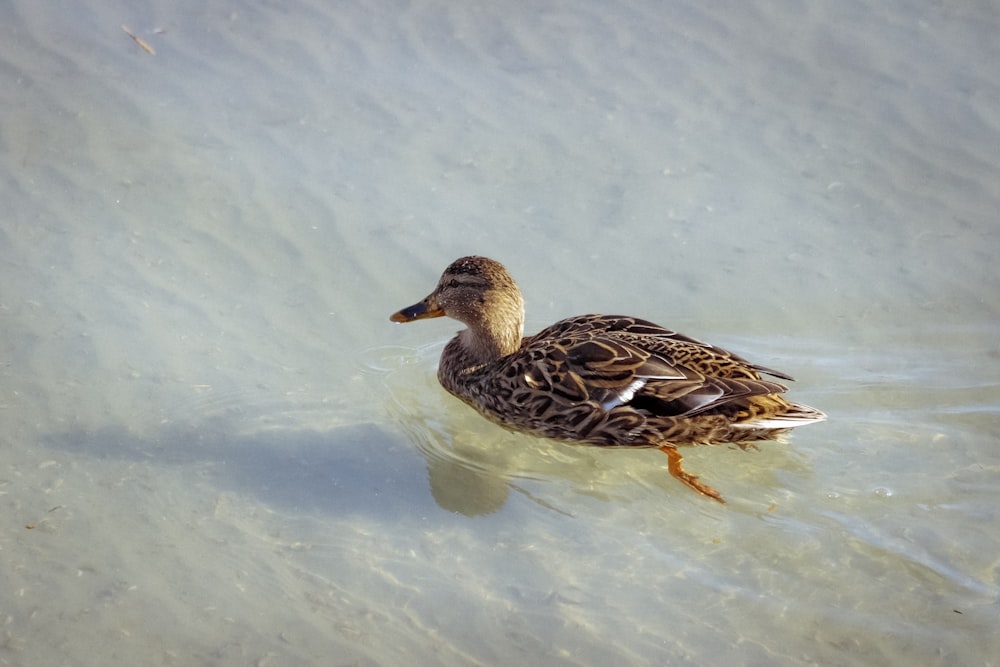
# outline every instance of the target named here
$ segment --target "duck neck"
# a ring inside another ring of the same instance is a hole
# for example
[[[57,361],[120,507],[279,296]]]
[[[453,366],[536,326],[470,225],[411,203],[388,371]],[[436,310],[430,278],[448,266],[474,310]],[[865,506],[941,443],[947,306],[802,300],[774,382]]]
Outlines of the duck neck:
[[[438,371],[438,377],[442,385],[450,392],[463,398],[468,392],[468,387],[475,383],[480,371],[492,363],[515,352],[520,349],[523,330],[523,308],[518,316],[494,320],[494,325],[498,322],[505,322],[506,326],[488,326],[488,323],[480,321],[459,332],[446,346],[442,353]]]
[[[497,360],[512,354],[520,349],[523,335],[524,309],[523,300],[515,286],[512,290],[490,292],[478,298],[475,304],[468,304],[451,315],[465,324],[467,328],[459,332],[447,345],[442,355],[442,369],[457,376],[465,376]]]
[[[509,355],[517,351],[520,347],[523,328],[519,320],[516,325],[510,325],[502,328],[478,327],[470,327],[460,332],[456,338],[459,342],[470,365],[481,365]]]

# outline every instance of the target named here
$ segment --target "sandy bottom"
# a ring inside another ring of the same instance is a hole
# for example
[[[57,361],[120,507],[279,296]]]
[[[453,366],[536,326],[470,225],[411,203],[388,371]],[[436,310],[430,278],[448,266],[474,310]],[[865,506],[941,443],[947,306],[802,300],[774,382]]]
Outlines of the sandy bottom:
[[[848,665],[992,665],[1000,653],[1000,483],[1000,272],[996,271],[1000,170],[1000,11],[990,2],[928,7],[833,2],[716,8],[683,2],[472,3],[178,2],[52,4],[14,0],[0,22],[0,635],[0,664],[25,665],[609,665],[613,664]],[[727,495],[723,507],[671,481],[658,451],[599,451],[505,434],[444,393],[433,378],[438,353],[457,323],[389,324],[387,315],[427,294],[451,259],[474,252],[504,261],[526,293],[529,331],[581,312],[623,312],[652,319],[796,376],[793,398],[828,411],[831,420],[750,452],[721,447],[686,450],[686,466]]]

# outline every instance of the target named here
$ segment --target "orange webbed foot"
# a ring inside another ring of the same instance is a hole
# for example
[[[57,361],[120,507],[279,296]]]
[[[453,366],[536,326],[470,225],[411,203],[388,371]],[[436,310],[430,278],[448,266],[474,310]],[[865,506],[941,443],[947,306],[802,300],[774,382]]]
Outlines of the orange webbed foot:
[[[682,457],[675,447],[670,445],[663,445],[659,449],[668,455],[668,469],[671,475],[690,488],[701,494],[711,498],[721,503],[726,502],[719,492],[710,486],[699,481],[698,476],[687,473],[682,466]]]

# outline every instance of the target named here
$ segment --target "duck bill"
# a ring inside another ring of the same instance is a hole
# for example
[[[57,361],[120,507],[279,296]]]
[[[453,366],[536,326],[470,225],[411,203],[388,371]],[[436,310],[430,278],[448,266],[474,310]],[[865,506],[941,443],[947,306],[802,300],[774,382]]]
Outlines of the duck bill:
[[[420,302],[399,311],[390,316],[390,320],[394,322],[401,323],[409,322],[417,320],[444,316],[445,312],[437,303],[433,296],[429,296]]]

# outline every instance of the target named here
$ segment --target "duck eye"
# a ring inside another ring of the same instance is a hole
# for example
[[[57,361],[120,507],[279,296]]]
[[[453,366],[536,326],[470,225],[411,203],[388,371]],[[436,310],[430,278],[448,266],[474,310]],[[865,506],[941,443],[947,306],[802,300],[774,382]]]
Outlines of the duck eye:
[[[457,279],[454,279],[450,280],[447,286],[451,288],[457,288],[460,284],[460,283]]]

